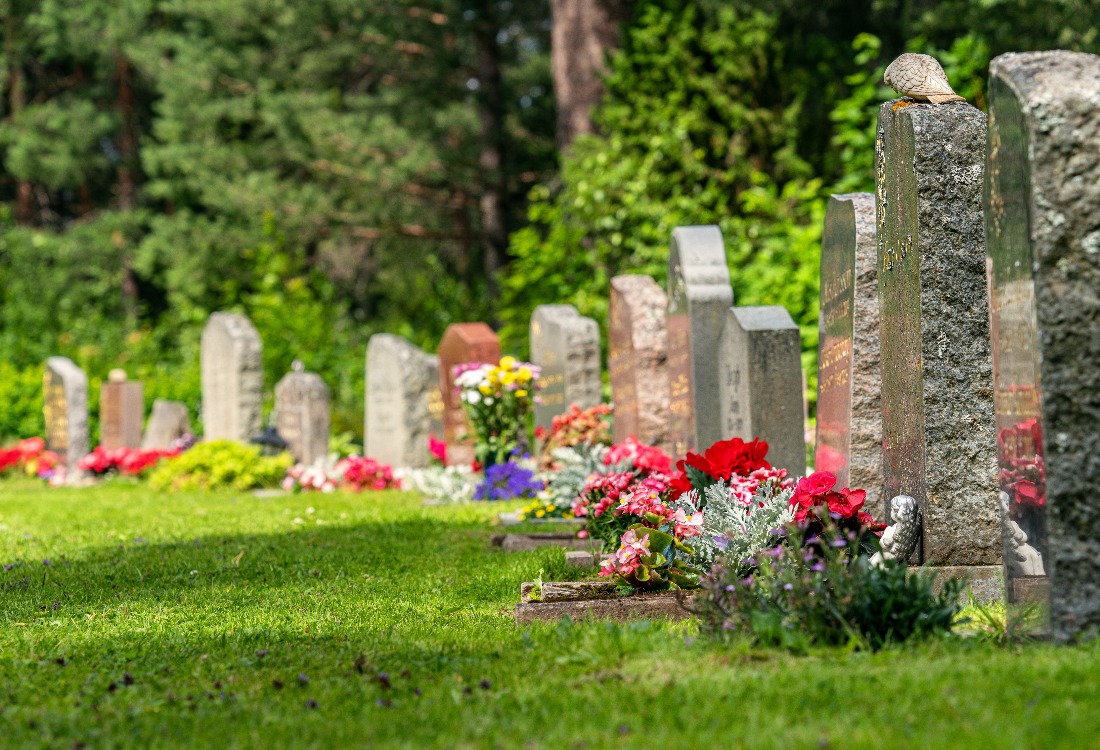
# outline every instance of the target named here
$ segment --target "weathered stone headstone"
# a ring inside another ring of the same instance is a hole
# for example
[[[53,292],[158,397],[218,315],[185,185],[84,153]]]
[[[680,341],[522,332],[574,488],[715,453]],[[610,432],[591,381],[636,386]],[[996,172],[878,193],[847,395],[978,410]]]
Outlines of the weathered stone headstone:
[[[107,381],[101,384],[100,395],[100,443],[102,447],[111,450],[122,448],[137,448],[141,445],[144,416],[143,386],[141,381],[128,381],[124,370],[112,370]]]
[[[584,409],[601,403],[601,355],[598,324],[591,318],[581,316],[573,305],[540,305],[535,310],[530,321],[530,342],[531,362],[541,368],[540,389],[534,411],[536,425],[550,427],[554,417],[566,412],[573,403]]]
[[[990,259],[990,294],[1001,495],[1004,504],[1006,585],[1009,602],[1043,601],[1049,589],[1052,636],[1060,641],[1100,630],[1100,442],[1100,120],[1100,56],[1059,51],[1001,55],[990,64],[988,155],[986,165],[986,238]]]
[[[982,230],[982,182],[987,116],[965,103],[895,105],[890,101],[880,108],[876,150],[879,302],[885,496],[910,495],[918,501],[923,517],[922,560],[938,565],[1001,564],[1001,559],[988,310],[985,289],[985,247]]]
[[[806,469],[806,450],[804,432],[800,331],[787,310],[780,306],[728,308],[726,321],[718,348],[719,398],[716,411],[720,414],[724,438],[738,437],[746,441],[759,437],[769,444],[767,458],[774,468],[786,468],[792,477],[804,476]]]
[[[328,456],[331,420],[331,391],[318,374],[304,371],[296,361],[294,371],[287,374],[275,385],[275,421],[276,431],[289,445],[288,450],[297,461],[309,465]]]
[[[171,448],[173,443],[192,432],[187,406],[181,402],[162,399],[156,399],[153,404],[151,412],[141,446],[145,450],[157,449],[164,450]]]
[[[452,324],[446,329],[438,350],[440,387],[444,408],[443,416],[445,441],[447,445],[448,464],[468,464],[474,460],[474,443],[461,401],[454,387],[454,367],[469,363],[497,363],[501,359],[499,338],[486,323],[476,322]]]
[[[608,364],[614,412],[614,439],[617,444],[634,435],[642,443],[667,447],[668,435],[669,388],[667,312],[668,300],[666,293],[651,277],[642,275],[621,275],[612,278],[609,305],[609,351]]]
[[[677,227],[672,234],[669,259],[668,355],[670,386],[670,442],[674,455],[683,455],[687,450],[704,449],[723,438],[720,412],[715,406],[719,398],[717,349],[728,308],[732,305],[733,296],[723,240],[717,225]]]
[[[365,454],[383,463],[398,467],[424,467],[430,463],[429,437],[432,433],[432,397],[439,398],[439,359],[427,354],[402,337],[389,334],[375,334],[368,343],[366,361]]]
[[[262,426],[262,390],[263,386],[262,345],[258,332],[246,316],[233,313],[216,312],[211,315],[203,332],[201,346],[202,414],[205,440],[229,439],[244,442],[259,434]]]
[[[76,463],[89,452],[88,404],[87,378],[84,372],[67,357],[54,356],[47,359],[44,375],[44,411],[47,447],[58,454],[59,459],[67,468],[71,476],[76,472]]]
[[[821,255],[818,383],[815,470],[836,474],[839,486],[866,489],[867,497],[865,507],[881,520],[886,520],[882,489],[882,468],[878,292],[876,280],[877,256],[874,195],[867,193],[832,195],[827,205]]]

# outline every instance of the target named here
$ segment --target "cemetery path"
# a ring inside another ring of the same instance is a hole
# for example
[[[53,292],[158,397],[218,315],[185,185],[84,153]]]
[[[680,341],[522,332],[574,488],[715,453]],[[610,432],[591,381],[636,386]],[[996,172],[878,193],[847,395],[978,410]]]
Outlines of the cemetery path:
[[[1094,706],[1100,647],[1000,649],[986,642],[943,641],[871,655],[830,650],[799,656],[697,639],[691,623],[558,623],[516,628],[511,617],[521,580],[570,578],[559,549],[507,554],[491,547],[489,522],[501,505],[423,507],[417,497],[404,493],[301,495],[265,499],[231,494],[154,495],[141,485],[110,484],[76,491],[8,481],[0,489],[0,714],[5,747],[533,747],[857,747],[1088,746],[1100,732]]]

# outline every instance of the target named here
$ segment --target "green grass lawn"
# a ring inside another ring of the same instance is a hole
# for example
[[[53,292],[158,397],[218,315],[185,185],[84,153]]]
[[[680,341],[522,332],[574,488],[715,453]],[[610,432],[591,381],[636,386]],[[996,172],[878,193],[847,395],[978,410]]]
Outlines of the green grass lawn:
[[[944,640],[872,654],[829,650],[801,656],[697,640],[690,623],[564,623],[517,629],[510,616],[522,580],[563,578],[561,550],[508,554],[490,547],[491,520],[500,505],[425,507],[410,493],[303,495],[265,499],[230,495],[153,495],[142,487],[122,484],[72,490],[9,482],[0,488],[0,747],[235,747],[770,748],[1100,747],[1100,646],[1003,648],[970,639]]]

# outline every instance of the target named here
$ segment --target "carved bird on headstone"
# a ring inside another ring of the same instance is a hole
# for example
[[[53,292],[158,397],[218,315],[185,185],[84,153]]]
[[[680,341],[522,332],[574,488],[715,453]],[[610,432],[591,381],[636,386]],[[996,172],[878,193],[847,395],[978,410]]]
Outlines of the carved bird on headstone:
[[[925,54],[905,53],[892,62],[885,71],[884,82],[903,96],[918,100],[937,104],[955,101],[965,101],[965,99],[954,92],[940,63],[933,57]]]

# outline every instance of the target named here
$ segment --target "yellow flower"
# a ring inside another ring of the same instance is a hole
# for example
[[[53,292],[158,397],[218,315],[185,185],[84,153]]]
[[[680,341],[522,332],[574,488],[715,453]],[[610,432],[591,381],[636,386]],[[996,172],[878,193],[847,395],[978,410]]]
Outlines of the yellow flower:
[[[546,515],[545,511],[540,510],[535,512],[535,514],[537,518],[541,518],[545,516]]]
[[[506,370],[510,370],[514,369],[517,363],[516,358],[511,356],[504,356],[500,361],[499,368]]]
[[[533,377],[533,373],[530,368],[526,367],[521,367],[517,372],[518,379],[522,382],[529,382]]]
[[[521,389],[515,392],[516,397],[521,399],[528,397],[528,391]]]
[[[491,394],[493,389],[490,385],[486,384],[479,386],[479,390],[482,394],[487,396]]]
[[[516,375],[513,373],[505,373],[501,378],[501,382],[505,385],[510,385],[516,381]]]

